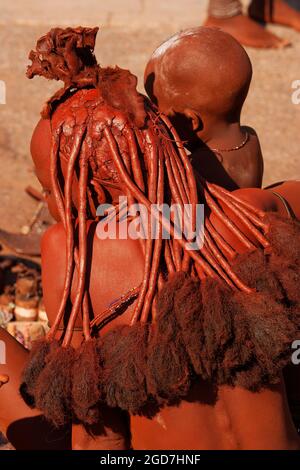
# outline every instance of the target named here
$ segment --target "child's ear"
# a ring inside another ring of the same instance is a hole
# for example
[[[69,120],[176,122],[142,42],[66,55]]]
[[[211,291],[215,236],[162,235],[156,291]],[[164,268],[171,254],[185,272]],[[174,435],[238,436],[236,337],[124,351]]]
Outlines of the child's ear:
[[[202,121],[198,113],[193,110],[189,108],[188,108],[184,110],[185,117],[186,116],[191,122],[193,131],[196,132],[200,130],[202,130],[203,126]]]

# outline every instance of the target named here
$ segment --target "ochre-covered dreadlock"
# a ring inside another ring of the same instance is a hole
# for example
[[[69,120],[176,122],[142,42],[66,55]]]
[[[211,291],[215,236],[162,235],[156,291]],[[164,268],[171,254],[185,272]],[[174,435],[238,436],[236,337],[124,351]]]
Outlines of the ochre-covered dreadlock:
[[[101,69],[96,63],[93,52],[97,29],[53,29],[38,41],[37,51],[30,54],[33,64],[27,73],[30,78],[37,74],[65,81],[65,87],[48,102],[42,113],[51,119],[52,133],[51,174],[52,188],[66,235],[66,269],[63,294],[56,318],[45,340],[34,347],[27,367],[24,372],[21,391],[28,403],[34,404],[58,426],[73,418],[89,424],[98,420],[102,401],[138,414],[147,409],[149,402],[161,405],[185,396],[196,376],[222,383],[238,384],[254,390],[279,379],[279,372],[288,359],[290,345],[300,322],[295,312],[300,303],[300,295],[296,285],[299,280],[299,225],[267,215],[229,192],[196,176],[189,159],[172,124],[144,97],[135,93],[136,78],[127,71],[117,68]],[[152,240],[149,232],[144,244],[144,274],[140,286],[125,294],[106,311],[91,315],[86,277],[87,255],[87,218],[95,218],[97,205],[106,201],[107,187],[120,187],[130,202],[142,203],[150,213],[152,204],[177,204],[183,211],[186,204],[191,204],[191,227],[196,230],[196,204],[203,203],[206,211],[204,245],[197,250],[189,250],[189,241],[183,233],[177,238],[174,219],[169,225],[161,211],[156,213],[159,236]],[[119,314],[136,298],[131,325],[115,328],[102,338],[97,337],[102,326]],[[242,244],[248,252],[241,256],[223,237],[207,214],[213,214]],[[75,323],[81,311],[85,341],[76,352],[71,345]],[[78,273],[78,284],[70,315],[66,320],[65,315],[75,269]],[[79,201],[76,209],[72,199],[72,185],[78,177]],[[68,161],[63,185],[58,177],[61,159]],[[287,237],[297,251],[297,258],[291,250],[283,256]],[[66,325],[62,337],[57,340],[58,330],[63,321]],[[226,206],[234,216],[234,221],[222,209]],[[169,233],[171,239],[163,240],[162,229]],[[286,269],[282,272],[282,261]]]

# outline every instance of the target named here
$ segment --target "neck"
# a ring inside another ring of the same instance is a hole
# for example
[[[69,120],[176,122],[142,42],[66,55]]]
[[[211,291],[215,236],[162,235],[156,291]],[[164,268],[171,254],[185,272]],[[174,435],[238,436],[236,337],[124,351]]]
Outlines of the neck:
[[[239,122],[230,123],[222,121],[213,123],[213,125],[209,126],[209,130],[205,132],[204,136],[199,136],[204,144],[209,147],[213,149],[228,149],[233,148],[239,145],[243,139],[245,134],[241,127]]]

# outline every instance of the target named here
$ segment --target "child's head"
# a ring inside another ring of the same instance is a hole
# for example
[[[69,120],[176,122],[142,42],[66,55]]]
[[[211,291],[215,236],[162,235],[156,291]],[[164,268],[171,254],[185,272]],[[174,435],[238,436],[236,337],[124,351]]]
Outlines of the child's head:
[[[211,131],[211,127],[219,121],[235,122],[239,120],[242,107],[248,91],[252,76],[252,69],[250,60],[246,52],[238,42],[228,34],[216,29],[202,27],[181,31],[166,41],[154,51],[146,67],[145,74],[145,88],[150,98],[158,105],[159,109],[177,122],[181,137],[193,141],[193,134],[205,140]]]

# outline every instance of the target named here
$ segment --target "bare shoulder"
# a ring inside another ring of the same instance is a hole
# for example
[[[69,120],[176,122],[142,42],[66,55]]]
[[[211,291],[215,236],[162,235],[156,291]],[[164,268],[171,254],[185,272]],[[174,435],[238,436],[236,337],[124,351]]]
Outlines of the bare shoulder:
[[[271,191],[275,191],[280,194],[284,195],[285,197],[289,198],[295,195],[299,198],[300,194],[300,179],[298,180],[292,180],[280,182],[274,184],[266,188],[266,190]]]
[[[287,216],[286,204],[282,201],[285,200],[291,210],[294,214],[296,218],[300,219],[300,181],[297,181],[289,181],[272,185],[270,188],[263,190],[252,188],[234,191],[235,195],[249,202],[258,208],[266,212],[276,212],[283,216]]]
[[[264,169],[264,164],[262,152],[260,143],[259,138],[255,130],[248,126],[243,126],[242,129],[248,134],[249,138],[248,152],[251,157],[249,162],[253,169],[253,176],[251,181],[249,180],[250,184],[247,186],[261,188],[262,184]]]
[[[271,186],[273,187],[268,188],[266,192],[271,193],[273,197],[277,195],[277,201],[279,200],[278,195],[284,198],[287,203],[288,203],[289,207],[295,216],[296,218],[300,220],[300,180],[292,180],[290,181],[282,182]],[[281,207],[284,213],[285,213],[282,202],[280,207]]]
[[[55,318],[58,306],[59,305],[63,289],[66,266],[66,252],[65,247],[66,241],[66,237],[63,225],[60,222],[47,229],[42,238],[41,247],[42,275],[43,295],[46,311],[50,322]]]
[[[51,280],[55,285],[64,277],[66,264],[66,235],[62,223],[56,223],[47,229],[42,238],[41,245],[42,276],[44,292]]]
[[[257,188],[244,188],[233,191],[236,196],[243,200],[248,202],[257,208],[266,212],[275,211],[277,210],[276,200],[273,195],[269,192],[265,190]]]
[[[244,126],[246,125],[242,126],[242,128],[246,133],[247,131],[250,137],[256,137],[258,140],[258,135],[255,129],[249,126]]]
[[[256,188],[249,188],[245,189],[240,189],[233,191],[233,194],[240,199],[249,203],[258,209],[264,211],[264,212],[277,211],[276,201],[276,197],[267,191]],[[245,251],[245,247],[237,237],[217,216],[212,213],[210,216],[211,222],[226,241],[238,251],[236,252],[242,253]],[[253,244],[257,244],[257,241],[253,235],[245,225],[241,221],[238,216],[229,209],[225,204],[221,204],[223,211],[241,231]]]
[[[41,243],[41,250],[42,258],[48,255],[51,250],[52,253],[52,250],[56,247],[57,249],[57,244],[62,245],[60,244],[66,241],[65,231],[62,223],[60,222],[54,224],[47,229],[43,235]]]

